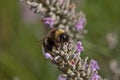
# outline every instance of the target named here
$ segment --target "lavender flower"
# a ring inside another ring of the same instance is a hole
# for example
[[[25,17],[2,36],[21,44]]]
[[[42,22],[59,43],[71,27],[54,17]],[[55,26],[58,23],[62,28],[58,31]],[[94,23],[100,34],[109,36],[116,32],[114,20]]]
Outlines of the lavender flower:
[[[64,78],[60,75],[59,74],[58,80],[66,80],[68,79]]]
[[[90,61],[92,67],[92,71],[96,71],[98,69],[99,70],[100,69],[98,64],[97,61],[93,60]]]
[[[50,28],[53,28],[54,22],[53,18],[51,17],[45,17],[47,18],[43,18],[44,23],[50,26]]]
[[[29,7],[27,5],[23,4],[21,4],[22,10],[22,15],[21,15],[24,22],[27,23],[31,24],[32,23],[36,23],[38,19],[37,18],[35,13],[30,11]]]
[[[53,59],[51,55],[48,53],[44,53],[45,58],[48,59],[52,60]]]
[[[75,26],[75,27],[77,30],[78,31],[83,30],[86,23],[86,19],[84,14],[81,12],[80,15],[81,15],[78,21]]]
[[[91,80],[100,80],[100,76],[96,73],[94,73],[91,78]]]
[[[81,42],[77,42],[77,46],[75,47],[77,47],[77,51],[80,52],[81,52],[85,49],[82,47],[82,43]]]

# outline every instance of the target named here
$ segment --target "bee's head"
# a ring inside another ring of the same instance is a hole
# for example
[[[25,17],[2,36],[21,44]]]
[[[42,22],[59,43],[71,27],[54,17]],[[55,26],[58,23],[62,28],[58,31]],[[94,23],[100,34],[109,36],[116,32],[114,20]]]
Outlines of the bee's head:
[[[59,37],[60,42],[68,42],[69,40],[69,35],[66,33],[62,33]]]
[[[65,34],[65,31],[61,29],[57,29],[59,30],[56,30],[55,34],[56,36],[56,40],[57,40],[61,42],[68,42],[69,40],[69,36],[66,32]]]
[[[51,38],[57,40],[55,41],[64,42],[68,42],[69,40],[69,35],[67,33],[66,34],[64,30],[60,29],[53,29],[50,33]]]

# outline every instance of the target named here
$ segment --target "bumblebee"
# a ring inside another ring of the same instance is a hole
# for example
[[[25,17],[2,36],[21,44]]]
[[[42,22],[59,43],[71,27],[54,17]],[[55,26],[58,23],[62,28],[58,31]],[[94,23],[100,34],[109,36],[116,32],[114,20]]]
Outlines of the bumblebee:
[[[66,42],[69,42],[70,37],[64,30],[60,29],[54,29],[50,30],[47,36],[43,41],[43,48],[45,53],[49,53],[52,54],[53,48],[55,48],[59,47],[59,44],[62,44]]]

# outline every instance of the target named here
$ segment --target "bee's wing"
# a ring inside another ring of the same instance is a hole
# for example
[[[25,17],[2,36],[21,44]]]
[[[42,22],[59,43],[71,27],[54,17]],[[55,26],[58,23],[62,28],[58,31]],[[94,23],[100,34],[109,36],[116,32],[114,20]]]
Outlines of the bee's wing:
[[[45,53],[44,44],[43,43],[46,38],[44,38],[40,40],[39,39],[38,44],[42,45],[42,53],[44,54]]]
[[[42,46],[42,53],[45,54],[45,51],[43,45]]]

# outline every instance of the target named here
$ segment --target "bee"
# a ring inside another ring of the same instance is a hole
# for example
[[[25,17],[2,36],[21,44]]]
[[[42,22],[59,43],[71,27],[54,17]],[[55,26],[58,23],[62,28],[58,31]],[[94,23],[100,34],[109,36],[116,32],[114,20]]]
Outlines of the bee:
[[[69,42],[70,37],[65,31],[61,29],[55,29],[57,28],[50,30],[47,36],[43,41],[43,49],[45,53],[49,53],[52,54],[53,48],[58,48],[60,43],[61,44],[62,44],[66,42]]]

